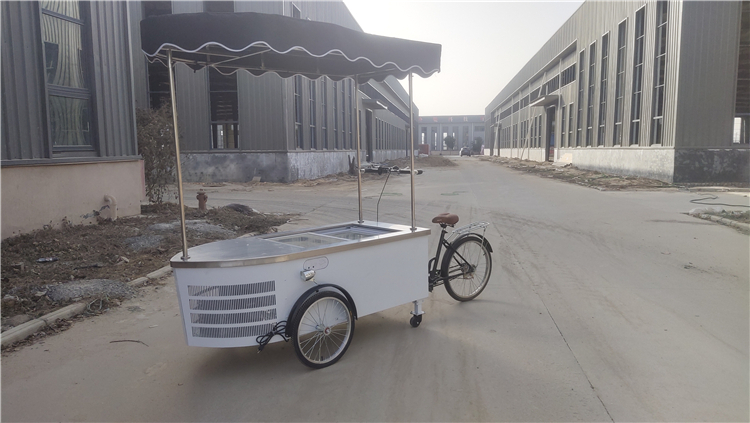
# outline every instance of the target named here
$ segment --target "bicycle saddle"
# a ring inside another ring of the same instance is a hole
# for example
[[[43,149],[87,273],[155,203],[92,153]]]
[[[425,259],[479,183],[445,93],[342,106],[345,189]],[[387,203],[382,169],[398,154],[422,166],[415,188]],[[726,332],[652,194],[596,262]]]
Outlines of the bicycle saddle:
[[[459,220],[459,218],[456,214],[446,213],[442,213],[432,219],[432,223],[442,224],[446,224],[452,226],[456,224]]]

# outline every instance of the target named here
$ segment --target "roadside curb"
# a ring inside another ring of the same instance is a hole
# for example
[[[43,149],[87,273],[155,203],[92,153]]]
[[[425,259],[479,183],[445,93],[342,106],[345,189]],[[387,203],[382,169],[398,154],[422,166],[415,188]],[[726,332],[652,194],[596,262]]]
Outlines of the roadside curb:
[[[87,307],[86,302],[78,302],[15,327],[0,334],[0,345],[5,346],[25,339],[38,331],[58,319],[66,319],[82,313]],[[142,277],[126,283],[132,287],[136,287],[153,280],[157,280],[171,273],[172,269],[170,265],[167,265]]]
[[[83,312],[86,308],[86,303],[76,303],[15,327],[1,334],[1,345],[5,346],[24,339],[33,334],[55,320],[69,318]]]
[[[703,214],[703,215],[698,216],[704,219],[708,219],[712,221],[737,228],[743,229],[750,232],[750,224],[742,222],[738,222],[730,219],[723,218],[719,216]]]

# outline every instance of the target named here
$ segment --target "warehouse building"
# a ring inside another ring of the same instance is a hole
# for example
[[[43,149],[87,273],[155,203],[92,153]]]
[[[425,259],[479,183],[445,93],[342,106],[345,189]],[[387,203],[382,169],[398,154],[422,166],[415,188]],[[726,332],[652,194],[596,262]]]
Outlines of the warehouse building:
[[[335,82],[325,77],[313,80],[300,76],[285,79],[271,73],[256,77],[245,71],[225,76],[214,69],[205,68],[196,72],[179,63],[176,73],[178,116],[188,125],[180,130],[184,180],[195,182],[248,181],[259,176],[263,181],[282,182],[316,178],[349,170],[349,160],[356,157],[355,85],[352,79]],[[359,87],[361,94],[359,108],[362,160],[380,161],[407,156],[406,138],[409,121],[409,97],[399,82],[391,77],[381,83],[370,82]],[[343,2],[313,1],[296,2],[266,1],[191,1],[159,2],[130,2],[132,33],[138,35],[138,22],[143,18],[162,14],[208,12],[219,13],[254,12],[285,15],[303,19],[333,23],[355,30],[361,29]],[[135,101],[138,108],[157,107],[170,97],[167,68],[160,63],[149,63],[140,51],[134,52]],[[132,44],[140,46],[140,37]]]
[[[143,167],[137,148],[129,33],[127,29],[127,10],[124,2],[76,2],[62,1],[18,2],[3,1],[0,5],[2,35],[2,238],[59,223],[64,219],[72,223],[94,222],[98,213],[116,209],[120,216],[140,214],[140,203],[144,196]]]
[[[649,1],[607,2],[586,1],[532,58],[486,108],[487,130],[492,140],[490,154],[539,161],[561,161],[583,168],[618,174],[648,177],[670,182],[749,182],[750,175],[750,2]]]
[[[420,116],[418,120],[418,132],[419,136],[418,140],[419,144],[425,144],[429,145],[430,151],[442,151],[449,150],[444,141],[446,137],[451,136],[456,141],[453,150],[459,150],[463,147],[467,147],[472,148],[475,140],[480,139],[482,144],[484,144],[485,136],[485,115],[454,115],[452,116]]]
[[[119,216],[138,215],[145,195],[143,166],[136,139],[136,110],[160,106],[169,96],[168,70],[159,63],[150,64],[141,50],[140,21],[147,16],[169,13],[211,12],[222,13],[253,11],[333,23],[362,31],[342,1],[265,1],[85,2],[48,0],[35,2],[1,1],[0,6],[2,30],[2,175],[2,238],[67,221],[75,224],[95,221],[98,215],[116,210]],[[175,67],[184,177],[187,182],[248,181],[258,176],[265,181],[291,181],[301,178],[313,178],[349,170],[349,159],[356,157],[356,123],[353,81],[309,80],[302,77],[283,79],[272,73],[257,78],[244,71],[225,76],[209,69],[194,72],[182,64]],[[361,85],[360,120],[363,159],[379,161],[407,155],[406,139],[409,122],[409,95],[394,78]]]

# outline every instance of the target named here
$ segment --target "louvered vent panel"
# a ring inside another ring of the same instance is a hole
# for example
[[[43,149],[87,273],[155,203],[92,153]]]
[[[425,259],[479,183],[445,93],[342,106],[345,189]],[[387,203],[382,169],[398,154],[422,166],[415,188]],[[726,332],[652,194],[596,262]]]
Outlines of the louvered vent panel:
[[[258,311],[241,313],[221,314],[209,314],[191,313],[191,322],[194,324],[219,325],[224,325],[250,323],[255,323],[270,320],[274,320],[277,316],[276,309],[269,309],[271,310]]]
[[[275,291],[275,281],[266,281],[268,282],[263,282],[239,285],[202,286],[188,286],[188,292],[189,296],[211,297],[225,297],[251,295],[271,292]]]
[[[276,299],[275,295],[257,297],[221,300],[198,300],[190,299],[189,302],[191,310],[213,311],[250,309],[256,308],[267,307],[276,305]]]
[[[258,336],[263,335],[271,331],[273,327],[271,323],[262,325],[235,327],[192,327],[192,334],[194,337],[207,338],[236,338]]]

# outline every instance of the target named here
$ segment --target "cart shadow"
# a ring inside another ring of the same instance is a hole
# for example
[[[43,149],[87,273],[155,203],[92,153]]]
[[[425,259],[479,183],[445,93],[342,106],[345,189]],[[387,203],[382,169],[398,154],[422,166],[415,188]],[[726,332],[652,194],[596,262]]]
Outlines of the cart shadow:
[[[487,309],[511,308],[517,306],[502,300],[478,298],[469,302],[460,303],[448,298],[433,297],[423,317],[423,323],[417,328],[410,327],[411,305],[404,305],[356,320],[352,343],[340,361],[330,368],[335,368],[350,360],[355,360],[360,351],[377,350],[383,345],[392,345],[398,348],[416,349],[421,354],[420,344],[447,341],[443,331],[455,325],[456,318],[453,314],[460,314],[462,319],[478,320],[487,318]],[[193,377],[205,382],[215,379],[256,377],[271,373],[274,377],[297,376],[315,371],[299,363],[291,340],[287,342],[279,341],[267,345],[263,351],[259,352],[257,347],[250,347],[215,349],[206,349]]]
[[[446,398],[461,392],[491,408],[499,404],[513,410],[524,397],[537,388],[552,396],[565,391],[582,401],[591,401],[590,393],[578,389],[582,381],[572,383],[568,371],[549,373],[549,367],[539,363],[559,363],[566,350],[548,321],[542,315],[519,304],[511,305],[492,299],[465,303],[439,301],[427,301],[423,322],[417,329],[409,326],[410,306],[399,307],[364,317],[356,321],[353,342],[342,358],[332,366],[318,370],[309,369],[298,361],[292,344],[281,342],[270,344],[258,355],[256,347],[204,350],[194,362],[186,400],[196,405],[196,417],[208,416],[219,407],[236,407],[237,416],[252,408],[256,419],[298,420],[300,410],[314,409],[332,398],[345,399],[353,404],[348,414],[336,415],[339,420],[356,420],[357,413],[370,408],[372,400],[382,406],[412,402],[435,405],[440,410]],[[503,386],[530,386],[514,394],[495,395],[497,380],[502,380]],[[431,389],[414,389],[409,386],[432,380]],[[387,413],[383,411],[373,414],[387,420]],[[373,399],[371,392],[380,392],[383,398]],[[287,407],[290,400],[297,404],[292,408]],[[571,394],[571,384],[576,387],[576,394]]]

